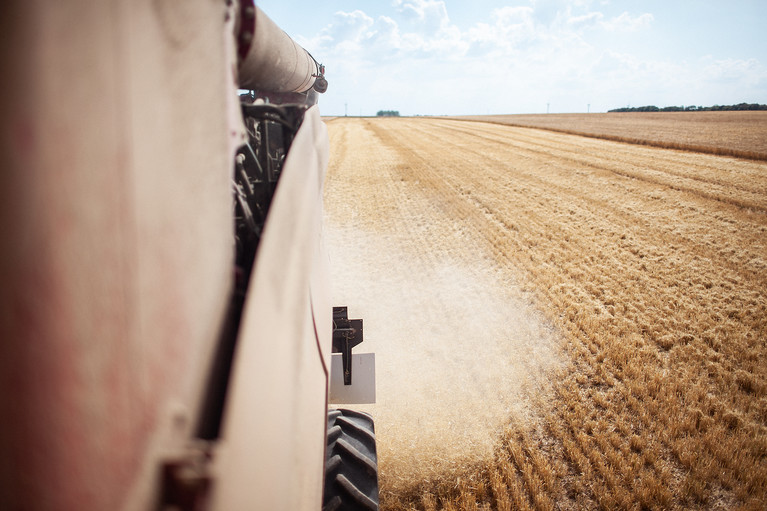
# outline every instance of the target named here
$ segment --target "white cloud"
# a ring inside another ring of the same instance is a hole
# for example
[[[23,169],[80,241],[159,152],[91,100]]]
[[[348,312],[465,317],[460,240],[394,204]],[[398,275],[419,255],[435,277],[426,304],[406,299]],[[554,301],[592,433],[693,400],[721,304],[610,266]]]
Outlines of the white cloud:
[[[336,13],[333,27],[334,36],[340,39],[355,39],[359,40],[365,33],[365,31],[371,27],[373,23],[373,19],[363,12],[364,11],[356,10],[349,13],[340,11]]]
[[[374,23],[373,19],[362,11],[356,10],[352,12],[336,12],[332,23],[321,30],[317,36],[308,40],[302,39],[298,40],[306,47],[314,48],[316,52],[324,51],[343,52],[358,52],[363,51],[363,44],[371,35],[370,30]]]
[[[625,11],[618,16],[609,19],[605,19],[605,15],[601,12],[589,12],[589,13],[576,16],[572,16],[567,19],[566,23],[569,28],[577,31],[587,29],[600,29],[612,32],[622,31],[623,32],[633,32],[649,28],[654,20],[654,16],[649,13],[645,13],[638,16],[633,16]]]
[[[601,28],[607,30],[635,30],[647,26],[653,19],[650,13],[632,17],[627,12],[608,20],[599,11],[570,16],[573,6],[589,3],[570,0],[534,0],[532,6],[508,6],[496,9],[491,13],[489,22],[481,22],[462,30],[450,21],[445,4],[442,0],[393,0],[399,20],[386,16],[380,16],[375,20],[362,11],[337,12],[332,23],[323,29],[318,36],[308,41],[310,46],[331,53],[355,51],[358,55],[373,58],[409,57],[446,59],[487,54],[508,54],[533,48],[547,46],[547,52],[558,48],[565,51],[582,44],[578,33],[585,28]]]
[[[533,9],[535,20],[539,23],[545,25],[549,25],[553,24],[563,17],[567,15],[571,8],[571,1],[567,0],[532,0]]]
[[[576,30],[586,28],[599,26],[604,18],[604,15],[600,12],[590,12],[583,15],[570,17],[567,21],[567,25]]]
[[[654,20],[654,16],[649,13],[645,13],[638,16],[633,16],[626,12],[624,12],[616,17],[601,23],[603,28],[610,31],[638,31],[649,27]]]
[[[330,90],[323,102],[335,102],[335,112],[344,111],[347,101],[355,114],[364,112],[353,109],[355,104],[363,105],[369,115],[379,109],[398,109],[404,114],[495,112],[542,112],[550,102],[554,111],[585,111],[587,102],[593,111],[644,102],[661,106],[663,101],[694,101],[698,104],[706,103],[700,83],[737,83],[749,76],[763,87],[766,80],[762,66],[755,60],[710,60],[690,64],[668,60],[652,60],[631,51],[629,44],[619,53],[603,43],[650,28],[655,19],[651,13],[624,13],[609,17],[603,12],[604,6],[588,0],[533,0],[526,6],[496,8],[486,19],[462,28],[450,20],[445,2],[440,0],[394,0],[390,11],[375,18],[360,10],[336,13],[331,23],[311,39],[299,41],[327,64]],[[667,91],[680,89],[686,91],[701,90],[701,99],[673,98]]]
[[[754,59],[743,60],[739,59],[721,59],[715,60],[708,56],[703,59],[707,64],[705,67],[705,72],[713,77],[723,78],[728,79],[732,77],[737,77],[755,69],[758,65],[758,61]]]
[[[741,84],[745,86],[753,86],[758,84],[767,80],[767,70],[755,59],[723,59],[715,60],[708,56],[702,59],[702,80],[709,82],[721,84]]]
[[[429,34],[433,34],[445,29],[449,26],[450,23],[445,2],[440,0],[394,0],[394,6],[399,13],[406,19],[415,22],[419,28]]]
[[[503,7],[494,11],[491,15],[491,23],[479,23],[465,31],[461,36],[467,45],[466,49],[467,57],[475,58],[483,56],[490,58],[497,58],[501,56],[510,56],[535,42],[537,35],[532,9],[525,7]]]

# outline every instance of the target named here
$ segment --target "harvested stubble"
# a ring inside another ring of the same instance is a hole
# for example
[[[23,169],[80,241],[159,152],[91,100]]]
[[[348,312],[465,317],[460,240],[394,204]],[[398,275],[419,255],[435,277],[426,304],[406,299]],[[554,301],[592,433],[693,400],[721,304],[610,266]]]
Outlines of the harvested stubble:
[[[767,111],[705,111],[701,112],[636,112],[577,114],[534,114],[479,116],[464,116],[459,119],[475,120],[522,127],[533,127],[609,140],[666,148],[686,150],[711,154],[733,156],[759,160],[767,160]]]
[[[494,438],[492,455],[474,460],[463,469],[398,478],[396,460],[382,460],[382,495],[385,509],[510,509],[761,508],[767,499],[767,170],[763,162],[637,146],[550,132],[461,121],[421,119],[364,120],[339,118],[330,123],[332,153],[326,200],[330,225],[342,225],[351,215],[371,227],[393,214],[416,219],[425,212],[411,209],[414,204],[433,204],[425,221],[436,231],[460,237],[466,250],[479,261],[486,253],[502,277],[497,282],[519,283],[560,333],[563,368],[549,368],[541,399],[522,410],[509,409],[506,428]],[[384,165],[351,163],[352,155],[372,152],[383,147],[390,160]],[[370,289],[397,265],[382,269],[364,285]],[[421,239],[402,241],[417,253]],[[469,338],[462,342],[479,344],[493,339]],[[498,388],[515,386],[515,381],[497,381]],[[398,456],[384,445],[382,458]],[[423,305],[428,307],[430,290],[423,289]],[[375,176],[375,190],[362,175]],[[351,185],[335,193],[342,182]],[[505,295],[502,286],[491,292]]]

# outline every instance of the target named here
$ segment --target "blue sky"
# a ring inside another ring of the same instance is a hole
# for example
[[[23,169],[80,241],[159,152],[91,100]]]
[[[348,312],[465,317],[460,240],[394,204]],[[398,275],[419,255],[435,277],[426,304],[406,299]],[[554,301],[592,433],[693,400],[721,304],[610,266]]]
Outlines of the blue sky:
[[[325,65],[330,90],[319,99],[323,115],[373,115],[379,110],[397,110],[403,115],[535,113],[600,112],[623,106],[711,105],[746,102],[767,103],[767,0],[693,0],[639,1],[579,0],[458,1],[444,0],[379,0],[371,1],[335,0],[256,0],[257,6]]]

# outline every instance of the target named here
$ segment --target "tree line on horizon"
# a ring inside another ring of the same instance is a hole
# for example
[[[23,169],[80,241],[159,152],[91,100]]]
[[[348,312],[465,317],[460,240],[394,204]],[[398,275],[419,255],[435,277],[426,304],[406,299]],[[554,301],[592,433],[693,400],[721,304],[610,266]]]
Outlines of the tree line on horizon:
[[[665,112],[688,111],[742,111],[767,110],[767,105],[752,103],[740,103],[735,105],[715,105],[706,107],[693,105],[687,106],[670,106],[660,108],[654,105],[637,107],[626,107],[608,110],[608,113],[615,112]]]
[[[399,111],[393,110],[379,110],[376,115],[379,117],[399,117],[400,115]]]

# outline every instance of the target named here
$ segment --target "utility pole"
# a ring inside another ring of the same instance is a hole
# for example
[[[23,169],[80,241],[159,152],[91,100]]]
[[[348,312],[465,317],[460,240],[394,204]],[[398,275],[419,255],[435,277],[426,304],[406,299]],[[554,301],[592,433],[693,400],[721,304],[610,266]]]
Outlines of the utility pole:
[[[550,105],[547,101],[547,109],[546,113],[549,114],[549,105]]]
[[[590,104],[587,104],[587,113],[590,113]]]
[[[348,103],[345,103],[345,117],[349,116],[348,115]]]

